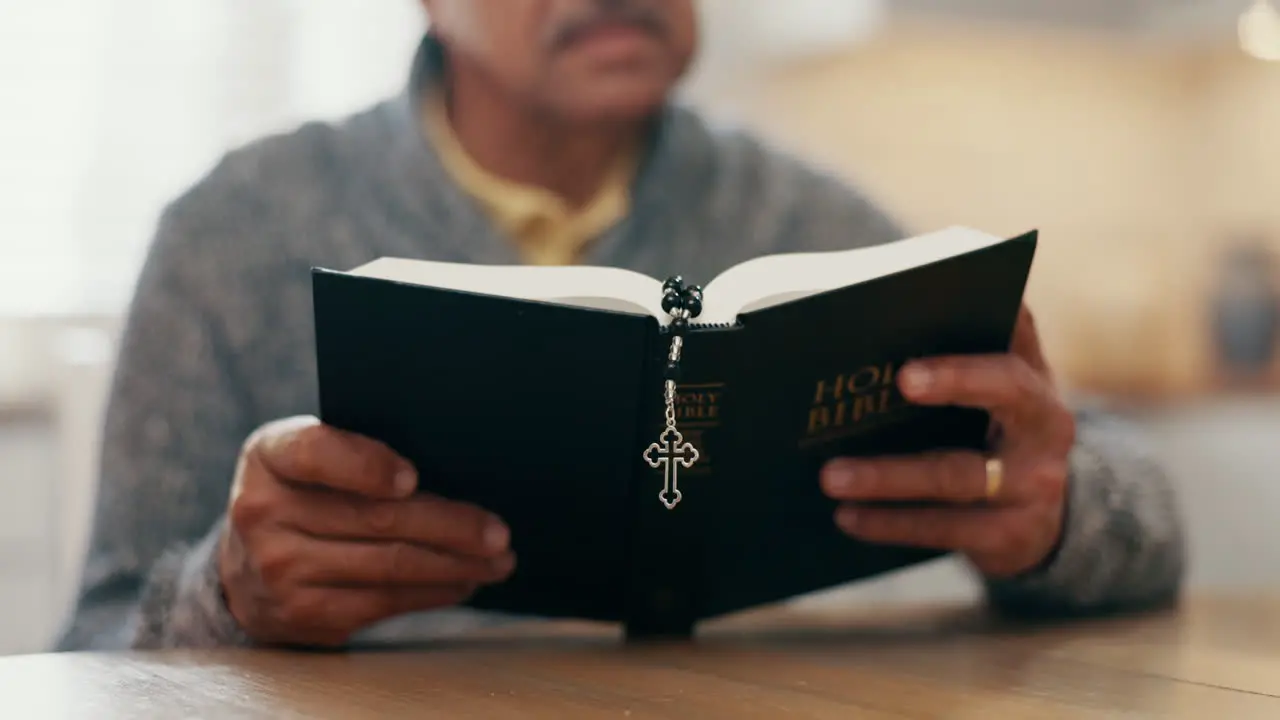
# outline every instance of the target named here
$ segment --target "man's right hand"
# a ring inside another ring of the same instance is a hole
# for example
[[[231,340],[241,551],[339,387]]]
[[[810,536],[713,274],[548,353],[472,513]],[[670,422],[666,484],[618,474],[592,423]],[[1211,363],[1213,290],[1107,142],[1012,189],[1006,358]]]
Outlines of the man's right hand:
[[[249,637],[260,643],[328,647],[341,645],[360,629],[396,615],[460,604],[480,586],[506,579],[516,562],[509,548],[509,532],[501,520],[476,507],[415,493],[418,478],[412,466],[381,443],[331,428],[310,417],[284,420],[264,426],[250,437],[241,454],[228,509],[228,528],[219,547],[219,573],[228,608]]]

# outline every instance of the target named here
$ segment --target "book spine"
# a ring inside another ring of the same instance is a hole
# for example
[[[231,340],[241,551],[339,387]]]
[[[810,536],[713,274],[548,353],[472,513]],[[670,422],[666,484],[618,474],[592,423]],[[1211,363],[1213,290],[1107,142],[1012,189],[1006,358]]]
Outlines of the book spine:
[[[649,343],[643,375],[641,417],[637,425],[639,433],[634,449],[634,471],[630,481],[630,552],[623,622],[627,640],[632,641],[687,638],[693,636],[697,614],[698,569],[701,555],[698,548],[696,515],[684,502],[670,509],[662,502],[663,470],[651,467],[644,459],[646,448],[662,435],[665,425],[664,376],[670,337],[655,324]]]

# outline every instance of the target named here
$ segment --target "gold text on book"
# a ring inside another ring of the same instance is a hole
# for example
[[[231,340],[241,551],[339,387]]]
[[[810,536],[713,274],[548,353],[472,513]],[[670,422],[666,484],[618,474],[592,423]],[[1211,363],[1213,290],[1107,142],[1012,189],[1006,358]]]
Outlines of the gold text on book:
[[[808,417],[807,436],[824,435],[838,432],[861,424],[871,418],[889,413],[901,405],[901,398],[895,385],[896,363],[888,363],[881,365],[863,367],[853,372],[817,380]]]
[[[710,448],[706,444],[706,438],[719,427],[723,418],[723,408],[726,386],[721,382],[700,383],[680,385],[677,389],[675,409],[678,422],[687,440],[698,449],[700,454],[698,462],[695,466],[682,471],[680,475],[693,476],[706,476],[711,474],[715,462]]]
[[[693,389],[677,393],[676,402],[676,414],[679,421],[686,422],[714,422],[719,420],[721,389]]]

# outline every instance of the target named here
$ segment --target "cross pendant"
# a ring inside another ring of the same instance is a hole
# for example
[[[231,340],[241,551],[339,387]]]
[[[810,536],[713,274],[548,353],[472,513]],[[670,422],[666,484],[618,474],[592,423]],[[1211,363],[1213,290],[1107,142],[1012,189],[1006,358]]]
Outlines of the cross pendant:
[[[678,486],[678,466],[689,468],[699,459],[699,452],[691,443],[687,443],[680,432],[674,427],[668,426],[658,441],[650,445],[644,453],[644,459],[653,469],[662,468],[664,479],[663,488],[659,495],[659,499],[668,510],[672,510],[682,500],[682,494]]]

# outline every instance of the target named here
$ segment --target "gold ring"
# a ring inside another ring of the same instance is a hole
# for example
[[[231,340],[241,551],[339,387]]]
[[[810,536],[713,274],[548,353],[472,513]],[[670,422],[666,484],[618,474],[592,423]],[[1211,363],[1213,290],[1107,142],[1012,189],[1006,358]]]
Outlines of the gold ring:
[[[997,458],[991,458],[986,461],[986,500],[993,500],[999,493],[1001,489],[1003,481],[1003,464],[1001,460]]]

